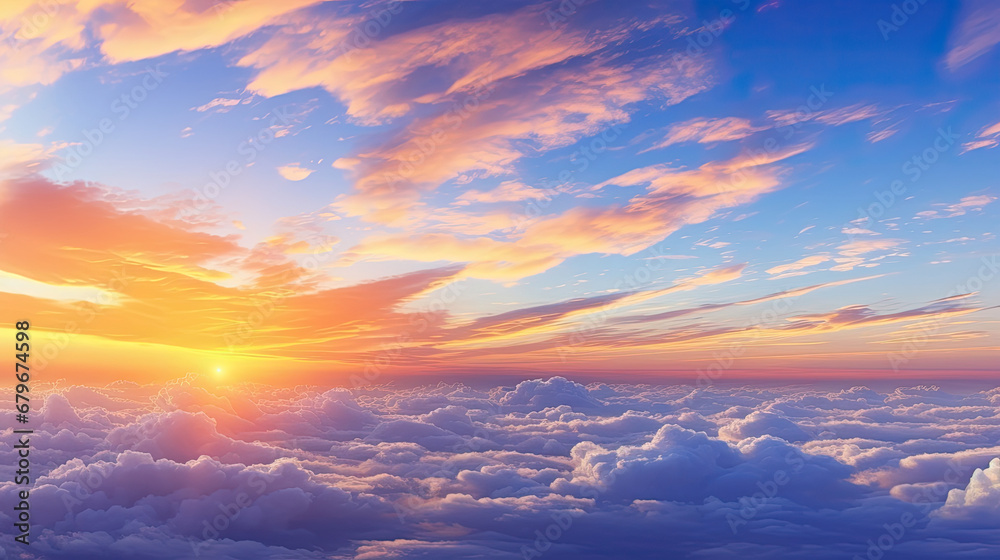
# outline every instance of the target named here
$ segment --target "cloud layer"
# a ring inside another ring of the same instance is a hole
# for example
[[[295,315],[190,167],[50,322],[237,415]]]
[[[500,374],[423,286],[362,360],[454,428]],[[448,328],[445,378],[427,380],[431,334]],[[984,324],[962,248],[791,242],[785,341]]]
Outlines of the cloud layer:
[[[514,386],[477,389],[456,383],[389,391],[380,386],[324,390],[307,387],[283,389],[261,386],[209,387],[204,380],[192,376],[160,387],[121,382],[105,387],[48,387],[32,440],[37,480],[31,494],[35,544],[20,549],[5,535],[6,557],[37,558],[517,558],[731,558],[842,558],[866,555],[871,543],[903,558],[994,558],[1000,549],[992,521],[1000,517],[998,470],[1000,466],[1000,389],[957,395],[933,386],[902,387],[886,394],[862,386],[836,391],[805,387],[784,389],[582,384],[559,377],[524,381]],[[16,487],[8,481],[0,489],[4,504],[12,503]],[[2,451],[4,478],[10,480],[13,451]],[[10,508],[3,508],[0,522],[10,523]]]

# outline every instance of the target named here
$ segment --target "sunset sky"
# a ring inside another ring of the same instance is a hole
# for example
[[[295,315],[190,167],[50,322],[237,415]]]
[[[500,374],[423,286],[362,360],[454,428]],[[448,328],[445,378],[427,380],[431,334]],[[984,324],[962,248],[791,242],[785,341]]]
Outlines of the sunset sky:
[[[714,2],[391,2],[108,0],[34,2],[11,0],[0,6],[0,304],[5,338],[16,319],[32,322],[35,367],[49,378],[88,382],[167,379],[193,372],[281,384],[368,381],[406,375],[571,373],[623,379],[653,376],[719,380],[776,376],[922,378],[976,377],[995,371],[1000,323],[997,225],[1000,146],[1000,5],[990,2],[910,2],[908,14],[891,2],[718,1]]]

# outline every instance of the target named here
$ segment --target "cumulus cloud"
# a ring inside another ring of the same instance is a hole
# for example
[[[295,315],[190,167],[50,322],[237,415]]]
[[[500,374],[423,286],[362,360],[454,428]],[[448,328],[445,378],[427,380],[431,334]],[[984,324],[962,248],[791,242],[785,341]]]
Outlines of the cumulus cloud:
[[[993,458],[986,469],[977,468],[973,473],[966,489],[954,489],[949,492],[945,505],[938,512],[941,516],[951,518],[970,517],[974,516],[979,517],[983,516],[994,517],[1000,515],[1000,458]]]
[[[1000,416],[996,411],[1000,390],[957,394],[932,386],[902,387],[886,393],[859,386],[845,389],[722,387],[583,383],[562,377],[528,380],[509,386],[473,388],[459,383],[389,389],[385,386],[336,389],[209,385],[192,375],[161,387],[122,383],[99,387],[49,385],[32,441],[37,480],[31,494],[35,542],[25,558],[414,558],[547,558],[648,557],[651,549],[681,557],[732,557],[842,558],[861,553],[899,520],[907,519],[906,536],[893,544],[906,558],[993,557],[997,544],[992,534],[1000,500]],[[0,450],[0,499],[10,503],[18,489],[11,481],[14,449]],[[11,523],[9,508],[3,509],[0,522]]]

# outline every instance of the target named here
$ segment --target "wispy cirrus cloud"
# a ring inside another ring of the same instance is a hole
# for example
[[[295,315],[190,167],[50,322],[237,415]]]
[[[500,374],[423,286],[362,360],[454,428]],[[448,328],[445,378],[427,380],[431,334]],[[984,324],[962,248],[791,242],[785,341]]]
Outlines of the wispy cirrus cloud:
[[[958,202],[949,204],[945,203],[935,204],[941,208],[938,210],[929,210],[918,212],[915,217],[925,219],[936,219],[957,217],[965,215],[970,212],[980,212],[987,205],[995,201],[997,197],[990,195],[974,195],[972,196],[964,197]]]
[[[976,139],[962,144],[962,153],[980,149],[993,148],[1000,144],[1000,122],[984,127],[976,133]]]
[[[665,137],[643,151],[662,148],[679,143],[688,142],[709,143],[730,141],[745,138],[757,132],[767,128],[754,127],[748,119],[730,117],[714,119],[699,118],[672,125],[668,130]]]
[[[709,163],[692,170],[680,170],[661,165],[656,165],[631,171],[595,186],[594,190],[617,186],[645,186],[646,192],[633,197],[626,206],[618,208],[576,208],[532,222],[511,240],[462,237],[453,234],[391,235],[371,236],[344,253],[343,265],[366,259],[404,259],[432,262],[445,259],[470,263],[465,273],[471,276],[498,279],[518,279],[545,271],[573,256],[590,253],[633,255],[676,231],[684,225],[706,221],[718,211],[750,202],[763,194],[780,188],[780,168],[775,163],[805,152],[810,145],[799,145],[774,153],[763,159],[741,156],[726,161]]]
[[[461,184],[476,178],[505,175],[514,171],[514,164],[526,156],[563,147],[629,120],[630,105],[648,99],[662,99],[669,104],[676,103],[708,87],[707,67],[694,65],[679,70],[667,58],[643,63],[608,66],[596,61],[553,69],[550,76],[529,75],[458,96],[455,105],[444,104],[434,116],[416,120],[377,149],[358,154],[359,161],[352,169],[356,192],[337,203],[346,213],[389,223],[403,218],[405,211],[422,193],[435,189],[445,181],[453,180]],[[461,109],[464,98],[475,100],[475,109]]]
[[[590,314],[609,312],[678,292],[693,290],[699,287],[724,283],[740,278],[746,263],[709,270],[699,275],[681,280],[666,288],[641,291],[628,291],[576,299],[506,312],[502,314],[478,318],[470,323],[447,330],[443,335],[461,346],[481,344],[485,341],[492,343],[519,337],[555,332],[566,329],[567,323]]]
[[[958,24],[952,31],[949,38],[949,50],[945,57],[945,63],[950,70],[954,71],[980,57],[992,50],[1000,43],[1000,8],[993,2],[979,0],[979,1],[964,2],[962,16]]]
[[[884,122],[889,111],[879,108],[876,104],[858,103],[845,107],[812,111],[792,110],[772,110],[765,112],[765,118],[755,122],[751,119],[735,117],[709,118],[696,118],[672,125],[667,130],[663,138],[644,149],[640,153],[667,147],[679,143],[694,142],[706,144],[739,140],[750,137],[758,133],[782,127],[798,126],[809,121],[829,126],[838,126],[866,120],[871,120],[873,125]],[[892,125],[872,130],[866,138],[873,143],[887,139],[898,131]]]

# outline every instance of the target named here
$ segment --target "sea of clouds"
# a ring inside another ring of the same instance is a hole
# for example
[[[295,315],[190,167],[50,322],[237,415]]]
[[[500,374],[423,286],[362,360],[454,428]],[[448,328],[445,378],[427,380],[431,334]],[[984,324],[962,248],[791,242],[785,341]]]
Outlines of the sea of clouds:
[[[5,527],[0,558],[92,559],[457,559],[866,558],[1000,558],[1000,389],[956,395],[932,386],[900,388],[887,393],[860,387],[837,391],[808,388],[740,388],[577,383],[558,377],[481,390],[454,383],[408,389],[380,386],[330,390],[252,386],[209,388],[192,376],[160,387],[121,382],[105,387],[52,388],[32,423],[32,546],[12,541],[15,450],[5,444],[0,461],[0,521]],[[4,443],[16,441],[8,428]]]

